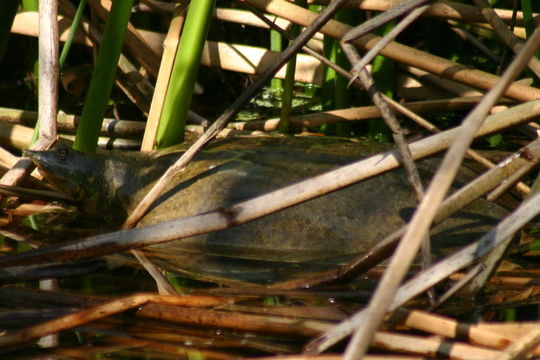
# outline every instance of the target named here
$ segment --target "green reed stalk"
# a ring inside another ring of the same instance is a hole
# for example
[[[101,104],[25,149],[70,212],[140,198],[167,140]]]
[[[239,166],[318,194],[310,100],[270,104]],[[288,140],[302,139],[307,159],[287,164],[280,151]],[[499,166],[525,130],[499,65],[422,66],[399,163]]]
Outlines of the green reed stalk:
[[[287,62],[285,79],[283,84],[282,105],[278,132],[285,134],[290,133],[290,125],[292,113],[292,101],[294,97],[294,90],[297,56],[295,55]],[[289,30],[292,36],[296,37],[300,32],[300,26],[294,23]],[[304,0],[297,0],[297,5],[305,7],[306,1]]]
[[[111,10],[104,29],[102,41],[99,51],[93,74],[77,130],[73,148],[80,151],[89,152],[94,152],[96,146],[102,121],[106,111],[107,105],[114,80],[118,61],[122,47],[124,36],[130,16],[133,0],[113,0]]]
[[[336,74],[335,70],[329,67],[325,67],[323,73],[322,94],[322,98],[323,110],[331,110],[334,108],[334,104],[335,82]],[[332,37],[325,35],[323,41],[323,55],[331,61],[335,63],[337,56],[337,50],[336,43]]]
[[[348,80],[340,76],[331,68],[325,67],[324,70],[322,90],[322,98],[323,110],[330,110],[346,108],[350,106],[351,97],[350,96],[350,89],[348,89]],[[349,63],[341,48],[339,41],[325,35],[323,42],[324,52],[324,56],[342,68],[349,68]],[[333,124],[321,126],[321,130],[329,135],[350,136],[351,124]],[[335,18],[338,21],[349,24],[352,22],[351,11],[342,9],[336,13]]]
[[[521,5],[523,14],[523,18],[527,39],[531,36],[534,31],[535,27],[535,25],[533,17],[533,9],[532,5],[531,0],[521,0]]]
[[[282,50],[283,40],[281,35],[278,31],[274,30],[270,30],[270,50],[276,52],[281,52]],[[276,90],[282,89],[283,85],[283,83],[282,79],[278,78],[272,78],[270,85],[270,88]]]
[[[334,78],[335,87],[334,100],[334,109],[342,109],[350,107],[351,103],[351,92],[348,86],[348,80],[339,75]],[[334,46],[336,46],[335,63],[339,66],[345,69],[349,67],[349,62],[338,41],[334,40]],[[341,9],[336,13],[335,18],[336,20],[346,24],[351,24],[353,21],[351,9]],[[347,137],[351,135],[351,125],[349,122],[335,124],[335,135]]]
[[[183,141],[185,125],[200,62],[201,56],[213,11],[214,5],[214,0],[198,0],[191,2],[177,52],[169,84],[165,98],[156,140],[157,148],[165,147],[179,143]]]
[[[292,101],[294,97],[294,88],[296,61],[296,56],[293,56],[289,61],[286,67],[286,74],[284,84],[283,86],[282,103],[279,126],[278,131],[283,134],[288,134],[290,131],[290,125],[292,113]]]
[[[79,24],[86,4],[86,0],[80,0],[79,4],[72,22],[69,33],[68,32],[68,37],[62,48],[61,54],[59,60],[59,66],[61,70],[63,68],[68,55],[70,49]]]

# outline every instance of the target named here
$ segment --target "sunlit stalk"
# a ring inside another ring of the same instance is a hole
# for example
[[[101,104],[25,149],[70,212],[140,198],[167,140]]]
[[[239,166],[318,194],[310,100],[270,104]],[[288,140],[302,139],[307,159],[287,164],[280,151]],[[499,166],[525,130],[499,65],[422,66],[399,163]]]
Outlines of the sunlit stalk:
[[[278,31],[274,30],[270,30],[270,50],[276,52],[281,52],[282,50],[282,39],[281,35]],[[277,78],[273,78],[271,81],[270,87],[275,90],[282,89],[283,84],[282,79]]]
[[[95,150],[101,126],[102,120],[105,114],[116,71],[116,67],[119,58],[123,43],[124,36],[130,16],[133,0],[114,0],[112,4],[111,10],[104,29],[102,41],[91,81],[76,134],[74,145],[74,149],[86,152],[91,152]]]
[[[290,126],[292,111],[292,101],[294,97],[294,83],[296,63],[296,56],[293,56],[287,65],[286,70],[286,74],[283,89],[282,99],[282,103],[279,126],[279,132],[285,134],[290,133]]]
[[[195,82],[199,67],[202,52],[213,10],[214,0],[198,0],[191,2],[178,48],[172,73],[164,103],[156,140],[157,148],[173,145],[183,141],[185,125]]]

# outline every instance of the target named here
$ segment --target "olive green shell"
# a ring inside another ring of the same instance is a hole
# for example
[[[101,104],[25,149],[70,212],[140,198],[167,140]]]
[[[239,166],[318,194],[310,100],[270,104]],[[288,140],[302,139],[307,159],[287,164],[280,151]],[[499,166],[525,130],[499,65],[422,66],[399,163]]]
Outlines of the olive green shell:
[[[307,269],[309,263],[321,269],[330,264],[340,263],[355,254],[364,251],[404,224],[411,215],[415,206],[415,198],[402,170],[396,170],[234,228],[155,246],[145,250],[168,270],[258,281],[270,281],[289,273],[296,268]],[[306,137],[258,137],[227,139],[213,142],[190,163],[186,170],[179,174],[142,220],[140,226],[209,211],[235,204],[373,154],[387,150],[387,146],[367,141],[351,141],[332,138]],[[92,186],[105,183],[101,196],[89,196],[94,211],[105,213],[115,212],[117,222],[135,206],[161,173],[181,155],[176,149],[167,153],[155,153],[142,156],[115,155],[104,157],[104,166],[97,171],[105,177],[106,181],[94,182]],[[437,227],[432,238],[437,252],[448,247],[459,246],[478,237],[506,213],[498,206],[483,200],[478,200]],[[424,180],[428,180],[436,166],[436,160],[420,162],[420,171]],[[462,183],[475,175],[464,168],[457,181]],[[100,189],[93,188],[87,195]],[[97,198],[103,207],[95,204]]]
[[[300,271],[309,269],[308,264],[320,269],[345,261],[351,255],[364,251],[404,224],[411,215],[416,204],[414,195],[402,170],[396,170],[338,191],[234,228],[153,247],[147,251],[169,269],[179,269],[179,262],[189,272],[220,276],[230,276],[247,280],[266,280],[288,276],[300,262]],[[153,208],[141,221],[141,226],[229,206],[373,154],[388,150],[388,146],[366,141],[355,142],[329,138],[243,138],[216,142],[197,157],[183,173],[179,175]],[[478,200],[436,228],[432,239],[435,250],[440,255],[444,249],[460,246],[478,237],[506,214],[499,206],[483,200]],[[428,160],[421,163],[420,170],[424,180],[428,181],[437,165],[437,160]],[[458,180],[462,184],[476,175],[472,172],[463,168]],[[177,155],[170,155],[176,160]]]

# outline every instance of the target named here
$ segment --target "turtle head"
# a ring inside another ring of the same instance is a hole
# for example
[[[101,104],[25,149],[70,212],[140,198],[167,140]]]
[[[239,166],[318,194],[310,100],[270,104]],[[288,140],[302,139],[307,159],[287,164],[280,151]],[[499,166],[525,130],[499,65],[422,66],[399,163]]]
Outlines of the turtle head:
[[[63,144],[58,144],[49,150],[43,151],[24,150],[23,155],[29,157],[36,166],[47,181],[60,190],[71,196],[78,201],[85,200],[98,192],[103,183],[103,160],[100,156],[93,154],[87,154],[74,150]]]
[[[32,160],[46,180],[59,190],[69,195],[83,207],[86,213],[94,217],[102,219],[111,224],[121,223],[126,216],[127,206],[125,202],[129,203],[130,197],[135,191],[132,182],[137,182],[137,175],[138,163],[136,158],[130,162],[131,157],[127,155],[99,154],[89,154],[80,152],[62,144],[58,144],[46,151],[37,151],[25,150],[23,154]],[[128,193],[127,200],[118,194]]]

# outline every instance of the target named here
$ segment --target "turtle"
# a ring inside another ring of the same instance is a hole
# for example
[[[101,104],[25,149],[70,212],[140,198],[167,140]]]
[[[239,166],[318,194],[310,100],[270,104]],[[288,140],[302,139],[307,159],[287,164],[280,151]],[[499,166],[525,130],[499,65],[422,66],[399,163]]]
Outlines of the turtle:
[[[148,247],[143,250],[167,271],[192,276],[224,277],[254,282],[271,282],[297,274],[338,265],[365,251],[407,222],[416,208],[416,199],[403,169],[397,169],[233,228]],[[198,153],[185,170],[177,174],[137,226],[143,226],[227,207],[389,149],[389,145],[365,139],[350,139],[311,136],[250,136],[215,140]],[[119,225],[159,178],[185,151],[182,147],[146,152],[109,151],[102,153],[85,154],[60,144],[48,151],[26,151],[25,155],[31,158],[45,178],[57,188],[76,199],[84,211],[103,220],[112,227]],[[431,237],[437,257],[447,249],[461,246],[477,238],[507,214],[503,207],[483,199],[477,199],[468,206],[433,228]],[[428,182],[438,164],[438,159],[427,159],[417,163],[423,181]],[[463,185],[478,174],[473,170],[463,165],[454,185]]]

